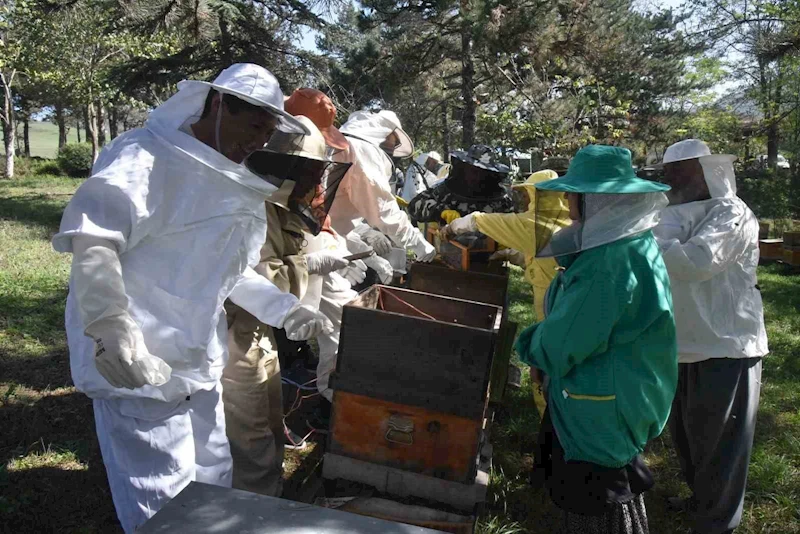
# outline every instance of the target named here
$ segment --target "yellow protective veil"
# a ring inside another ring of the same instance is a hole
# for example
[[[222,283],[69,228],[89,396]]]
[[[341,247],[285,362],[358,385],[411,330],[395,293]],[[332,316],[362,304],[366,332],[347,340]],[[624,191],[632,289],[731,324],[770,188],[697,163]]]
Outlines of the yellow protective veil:
[[[531,175],[524,184],[515,185],[513,188],[527,193],[528,201],[527,210],[521,213],[501,214],[476,214],[475,218],[479,231],[506,247],[516,249],[524,254],[526,263],[525,278],[532,286],[534,297],[534,308],[539,321],[544,318],[544,299],[546,291],[556,274],[557,262],[552,258],[535,258],[537,253],[555,231],[570,224],[569,211],[563,194],[550,194],[536,190],[534,184],[559,177],[553,170],[542,170]],[[537,195],[538,199],[540,218],[536,219]],[[542,211],[543,204],[549,209]]]

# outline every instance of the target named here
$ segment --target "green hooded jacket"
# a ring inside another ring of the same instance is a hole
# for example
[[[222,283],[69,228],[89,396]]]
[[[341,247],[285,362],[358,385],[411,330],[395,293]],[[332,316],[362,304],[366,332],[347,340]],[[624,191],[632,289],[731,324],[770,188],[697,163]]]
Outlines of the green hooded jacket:
[[[585,461],[612,468],[623,467],[643,450],[648,441],[660,435],[668,418],[676,388],[678,367],[676,335],[669,278],[652,232],[648,231],[558,259],[564,270],[551,283],[548,298],[549,314],[545,320],[525,330],[518,339],[516,348],[523,362],[542,370],[549,376],[548,402],[554,427],[565,452],[565,459]]]

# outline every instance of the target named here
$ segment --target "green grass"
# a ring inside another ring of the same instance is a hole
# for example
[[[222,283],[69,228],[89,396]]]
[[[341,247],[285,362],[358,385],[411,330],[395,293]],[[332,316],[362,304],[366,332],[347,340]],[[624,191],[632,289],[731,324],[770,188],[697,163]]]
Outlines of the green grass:
[[[776,264],[759,268],[759,281],[765,305],[765,314],[771,353],[764,361],[762,393],[743,521],[736,534],[800,534],[800,273]],[[487,519],[478,531],[485,533],[500,532],[504,526],[512,532],[519,527],[532,534],[555,533],[561,513],[553,507],[544,491],[532,489],[528,482],[533,460],[531,453],[538,429],[538,420],[526,372],[522,389],[507,397],[505,410],[493,437],[495,460],[490,485]],[[668,512],[665,507],[665,498],[675,495],[688,496],[689,490],[682,481],[678,464],[667,433],[649,444],[645,457],[656,478],[656,487],[645,496],[652,534],[681,534],[687,531],[688,524],[682,515]],[[512,303],[510,311],[511,319],[520,323],[520,330],[533,322],[530,291],[523,279],[521,270],[514,268],[510,287]]]
[[[75,390],[70,380],[63,321],[70,257],[53,252],[49,239],[57,231],[62,209],[81,181],[41,174],[35,169],[21,180],[0,181],[0,525],[3,532],[119,532],[96,438],[90,400]],[[762,398],[743,525],[737,534],[800,534],[800,327],[800,276],[776,264],[759,270],[772,354],[765,360]],[[494,465],[486,511],[477,531],[485,534],[552,533],[560,516],[545,493],[528,485],[538,420],[527,375],[522,389],[510,393],[493,431]],[[653,534],[675,534],[687,531],[682,516],[667,514],[664,504],[665,497],[686,492],[668,436],[652,441],[645,456],[656,477],[657,487],[646,496]],[[513,269],[511,317],[524,328],[533,321],[530,290],[519,269]],[[287,463],[298,483],[305,477],[301,464],[314,464],[316,449],[303,455],[292,456]]]
[[[30,121],[30,132],[29,130],[31,155],[33,157],[47,158],[51,159],[56,157],[58,153],[58,126],[50,122],[46,122]],[[78,143],[77,130],[73,127],[68,130],[67,137],[67,143]],[[22,148],[22,137],[23,133],[21,125],[17,133],[20,148]],[[5,154],[4,146],[0,146],[0,153]],[[83,134],[80,140],[85,141]]]

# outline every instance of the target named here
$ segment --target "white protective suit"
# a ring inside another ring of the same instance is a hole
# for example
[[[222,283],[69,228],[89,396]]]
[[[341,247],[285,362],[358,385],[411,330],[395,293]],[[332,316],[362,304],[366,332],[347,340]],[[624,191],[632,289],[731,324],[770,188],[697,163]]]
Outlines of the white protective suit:
[[[429,188],[432,188],[437,181],[437,177],[434,173],[427,169],[425,165],[431,153],[423,153],[414,160],[414,164],[410,165],[407,171],[404,185],[401,196],[408,203],[421,192]]]
[[[680,363],[694,363],[712,358],[746,358],[765,356],[768,352],[761,295],[757,285],[756,271],[759,258],[757,217],[737,195],[732,156],[716,155],[699,158],[712,199],[669,206],[662,211],[660,223],[654,230],[671,279],[674,309],[677,329]]]
[[[363,218],[367,224],[388,236],[397,246],[412,250],[418,256],[424,256],[430,247],[419,230],[412,225],[406,213],[401,210],[390,188],[389,181],[393,167],[391,159],[379,146],[394,130],[392,126],[381,119],[380,115],[364,111],[352,113],[347,122],[340,129],[350,143],[349,160],[353,165],[343,179],[338,191],[330,213],[333,228],[341,235],[346,235],[355,228],[359,221]]]
[[[126,532],[132,532],[192,480],[229,486],[231,482],[231,458],[225,431],[219,381],[227,355],[227,338],[223,304],[228,297],[266,323],[279,327],[299,302],[293,295],[284,293],[253,271],[266,236],[265,201],[276,188],[180,129],[199,119],[209,87],[201,82],[181,82],[178,93],[152,112],[144,128],[128,131],[106,147],[95,164],[92,177],[80,187],[65,210],[59,232],[52,240],[58,252],[73,252],[73,239],[87,236],[108,242],[118,252],[127,305],[127,313],[140,330],[147,350],[171,366],[171,377],[164,385],[124,389],[111,386],[96,370],[94,340],[84,334],[83,309],[72,290],[67,300],[66,323],[73,381],[78,389],[94,399],[97,431],[118,516]]]

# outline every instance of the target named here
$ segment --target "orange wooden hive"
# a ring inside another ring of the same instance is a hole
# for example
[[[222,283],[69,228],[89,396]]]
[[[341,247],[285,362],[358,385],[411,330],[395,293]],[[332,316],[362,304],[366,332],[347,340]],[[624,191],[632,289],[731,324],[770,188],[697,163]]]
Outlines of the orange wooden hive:
[[[791,249],[785,248],[783,251],[783,261],[788,264],[794,266],[800,266],[800,248],[795,248]]]
[[[475,479],[495,343],[502,315],[502,307],[386,286],[373,286],[344,307],[337,368],[332,378],[334,396],[328,450],[332,453],[368,462],[467,484]]]
[[[760,257],[763,260],[781,260],[783,257],[783,239],[763,239],[759,241]]]

